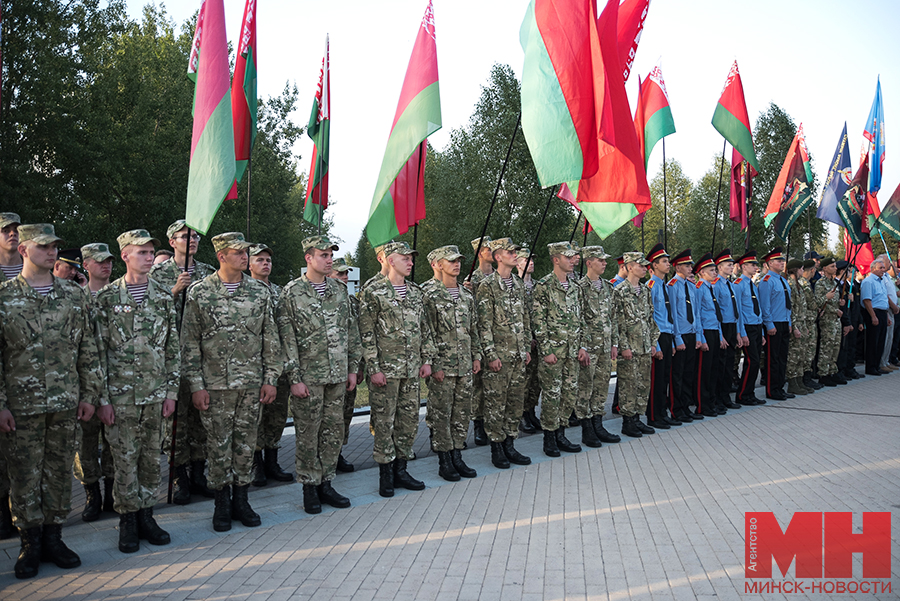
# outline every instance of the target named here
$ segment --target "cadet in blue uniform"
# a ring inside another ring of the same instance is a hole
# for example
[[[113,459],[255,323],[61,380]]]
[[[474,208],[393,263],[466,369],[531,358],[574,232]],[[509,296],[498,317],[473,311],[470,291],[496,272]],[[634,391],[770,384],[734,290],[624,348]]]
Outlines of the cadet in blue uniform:
[[[691,249],[685,249],[676,255],[672,260],[676,274],[667,284],[668,295],[672,308],[676,328],[683,344],[676,346],[676,352],[673,358],[670,397],[670,409],[673,418],[682,422],[689,422],[703,418],[702,414],[691,412],[690,405],[694,404],[697,379],[697,358],[703,335],[699,317],[696,313],[696,286],[688,279],[693,267]]]
[[[698,362],[698,381],[696,393],[697,412],[707,417],[714,417],[720,414],[717,408],[716,399],[717,371],[720,362],[719,357],[726,347],[726,343],[722,336],[720,308],[713,292],[713,281],[717,278],[715,266],[711,253],[705,253],[694,266],[694,272],[699,278],[695,285],[698,311],[701,327],[703,331]]]
[[[734,294],[741,317],[738,335],[741,339],[744,362],[735,399],[740,405],[752,405],[765,404],[765,401],[755,397],[754,389],[759,372],[760,358],[763,336],[762,314],[757,287],[752,280],[759,270],[757,255],[755,250],[750,250],[736,261],[742,272],[732,285]]]
[[[741,407],[732,401],[730,395],[733,384],[736,380],[735,371],[735,354],[742,344],[742,340],[738,335],[738,331],[741,327],[740,314],[732,285],[729,279],[733,272],[735,262],[731,254],[730,249],[726,248],[715,257],[716,269],[718,277],[713,281],[713,292],[718,302],[722,318],[722,333],[727,345],[726,349],[719,357],[719,369],[717,369],[717,382],[716,393],[717,407],[736,409]]]
[[[763,321],[766,332],[766,397],[775,400],[784,400],[795,396],[784,391],[789,337],[791,333],[791,294],[787,283],[782,275],[785,265],[785,258],[782,247],[775,247],[772,251],[763,257],[763,261],[767,264],[769,271],[761,280],[759,286],[759,298]]]
[[[654,428],[667,429],[674,425],[682,425],[681,421],[668,417],[667,412],[669,401],[669,388],[673,357],[676,346],[683,349],[684,345],[676,327],[670,299],[664,278],[671,269],[669,256],[662,244],[656,244],[647,256],[652,274],[646,286],[650,289],[653,308],[653,317],[659,329],[659,335],[651,364],[651,373],[650,392],[646,412],[649,425]]]

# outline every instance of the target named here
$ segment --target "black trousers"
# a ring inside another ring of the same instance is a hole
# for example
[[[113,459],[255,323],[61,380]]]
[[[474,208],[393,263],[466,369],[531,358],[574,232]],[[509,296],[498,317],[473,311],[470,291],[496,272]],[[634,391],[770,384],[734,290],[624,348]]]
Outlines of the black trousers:
[[[745,328],[747,335],[749,346],[742,347],[744,360],[739,387],[736,397],[737,400],[748,400],[754,398],[754,389],[759,372],[760,364],[760,352],[762,345],[763,327],[762,323],[757,325],[746,325]]]
[[[886,310],[874,309],[875,315],[878,321],[878,325],[873,325],[868,310],[863,312],[865,323],[865,357],[866,371],[875,371],[879,369],[881,357],[883,352],[886,339],[887,325],[887,321],[888,315]]]
[[[857,326],[852,324],[850,332],[842,336],[841,346],[838,359],[838,365],[839,371],[846,375],[850,370],[855,370],[856,358],[856,350]]]
[[[698,374],[695,399],[697,406],[697,412],[707,415],[716,415],[716,385],[717,379],[715,375],[722,352],[720,348],[720,339],[718,330],[704,330],[704,335],[708,347],[707,351],[700,351],[698,359]]]
[[[682,338],[686,348],[675,353],[672,363],[672,373],[670,395],[670,411],[674,417],[690,414],[689,406],[696,403],[695,394],[697,379],[697,360],[698,352],[696,348],[696,334],[684,334]]]
[[[724,407],[724,403],[730,399],[731,386],[733,382],[734,362],[737,339],[737,323],[721,323],[722,335],[729,346],[718,354],[718,366],[714,377],[716,377],[716,392],[715,396],[717,404]]]
[[[775,335],[766,333],[766,395],[770,397],[773,390],[783,390],[786,376],[786,368],[789,340],[791,329],[787,322],[775,322]]]
[[[650,390],[646,413],[648,421],[662,420],[666,415],[666,411],[669,405],[669,396],[670,380],[672,373],[672,351],[674,347],[674,335],[666,333],[660,333],[658,341],[662,354],[662,359],[652,359],[651,366],[651,375]]]

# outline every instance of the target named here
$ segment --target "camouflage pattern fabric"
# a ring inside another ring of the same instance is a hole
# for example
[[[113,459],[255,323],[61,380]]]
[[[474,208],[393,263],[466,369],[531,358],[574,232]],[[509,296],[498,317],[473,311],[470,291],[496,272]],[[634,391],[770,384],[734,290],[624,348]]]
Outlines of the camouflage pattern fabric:
[[[472,374],[458,376],[446,375],[441,383],[431,376],[428,381],[428,394],[427,412],[433,432],[433,444],[434,450],[440,452],[463,449],[468,433],[471,416]]]
[[[162,419],[162,403],[150,403],[115,406],[115,423],[107,429],[107,435],[115,463],[115,481],[113,493],[115,511],[120,514],[130,513],[156,505],[161,473],[159,457],[160,439],[160,426]]]
[[[523,403],[525,388],[525,369],[524,360],[517,358],[507,360],[501,360],[501,369],[497,373],[486,369],[483,373],[485,404],[484,425],[486,433],[492,442],[503,442],[507,437],[518,438],[518,424],[523,412]]]
[[[816,325],[817,309],[815,294],[812,286],[807,279],[802,277],[798,279],[802,293],[805,297],[807,312],[806,318],[809,332],[804,338],[804,354],[803,361],[804,371],[810,371],[814,360],[817,342],[818,330]]]
[[[539,403],[541,393],[541,389],[538,374],[538,360],[532,360],[525,368],[525,394],[523,406],[523,411],[530,411],[536,409]],[[526,309],[530,317],[533,315],[533,297],[534,283],[524,282],[526,293]],[[531,354],[535,359],[537,358],[536,343],[531,348]],[[532,331],[532,340],[534,340]]]
[[[648,400],[651,369],[651,354],[660,333],[653,317],[652,302],[650,296],[650,290],[645,284],[636,288],[624,280],[621,285],[616,287],[613,294],[613,310],[616,318],[613,335],[619,344],[619,359],[617,363],[617,378],[619,389],[619,406],[621,415],[629,417],[645,413]],[[624,359],[622,353],[626,350],[632,350],[632,359]]]
[[[115,473],[112,456],[105,427],[96,414],[87,422],[77,421],[76,450],[74,465],[74,475],[84,486],[97,482],[101,477],[112,478]]]
[[[178,277],[184,270],[176,264],[173,257],[169,259],[153,266],[149,274],[150,278],[155,280],[162,286],[171,291],[175,285]],[[211,265],[198,261],[191,257],[191,263],[195,265],[191,278],[192,285],[200,281],[213,274],[216,270]],[[174,297],[176,314],[180,316],[183,310],[183,304],[184,294],[183,292]]]
[[[210,489],[219,490],[227,485],[245,486],[251,483],[253,456],[256,443],[260,411],[259,388],[229,390],[208,390],[210,401],[209,408],[199,413],[208,438],[207,454],[209,459],[209,470],[207,481]]]
[[[352,390],[344,393],[343,412],[344,423],[345,425],[343,446],[349,442],[349,430],[354,413],[356,399],[358,386]],[[351,294],[350,299],[351,314],[358,325],[359,313],[359,299]],[[361,384],[364,378],[360,377],[364,371],[364,362],[361,357],[357,369],[358,378],[357,383]]]
[[[307,398],[291,397],[291,404],[296,440],[295,462],[297,477],[300,483],[317,485],[334,479],[338,458],[344,437],[343,406],[343,395],[345,388],[345,382],[321,385],[308,385],[310,394]]]
[[[619,389],[619,411],[622,416],[638,416],[645,413],[649,395],[649,387],[651,371],[651,356],[648,352],[640,354],[634,354],[631,360],[620,357],[617,363],[617,377],[620,384]]]
[[[788,379],[802,376],[805,370],[810,367],[805,362],[807,351],[807,339],[810,335],[807,303],[807,299],[796,278],[788,277],[787,281],[791,292],[791,321],[792,327],[790,331],[786,373]],[[794,334],[794,327],[800,330],[802,337],[798,339]]]
[[[587,349],[590,359],[590,365],[579,369],[578,396],[575,409],[577,418],[581,419],[604,415],[612,366],[611,347],[618,344],[612,335],[618,331],[614,328],[613,287],[603,278],[599,278],[600,289],[586,276],[577,281],[582,290],[583,335],[581,344]]]
[[[818,316],[820,307],[822,309],[819,321],[820,343],[818,369],[820,375],[832,375],[838,372],[837,362],[842,338],[842,325],[838,313],[841,309],[840,304],[840,289],[835,289],[835,282],[833,278],[823,277],[817,283],[815,290],[815,311]],[[834,291],[833,298],[827,299],[827,293]]]
[[[278,381],[275,400],[270,404],[262,406],[256,446],[256,450],[273,449],[279,449],[283,431],[286,425],[289,408],[290,385],[285,374]]]
[[[390,463],[398,458],[410,460],[414,458],[413,445],[418,426],[419,400],[420,396],[418,375],[413,378],[388,378],[386,386],[382,387],[370,386],[369,393],[371,412],[370,424],[374,434],[374,448],[373,455],[376,462],[380,464]]]
[[[484,398],[483,371],[473,376],[473,396],[471,408],[472,419],[484,419]],[[477,291],[480,284],[487,276],[477,267],[472,273],[470,280],[471,290],[475,296],[477,305]]]

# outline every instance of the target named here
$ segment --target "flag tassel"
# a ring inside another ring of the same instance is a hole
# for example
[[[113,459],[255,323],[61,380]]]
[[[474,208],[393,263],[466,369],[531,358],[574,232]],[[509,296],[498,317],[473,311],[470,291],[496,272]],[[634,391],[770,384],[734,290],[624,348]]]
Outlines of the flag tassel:
[[[717,196],[714,217],[714,225],[711,249],[711,253],[715,253],[715,242],[718,219],[718,215],[721,193],[723,170],[724,170],[725,154],[727,142],[726,139],[723,143],[722,161],[720,165],[720,174],[717,192]]]

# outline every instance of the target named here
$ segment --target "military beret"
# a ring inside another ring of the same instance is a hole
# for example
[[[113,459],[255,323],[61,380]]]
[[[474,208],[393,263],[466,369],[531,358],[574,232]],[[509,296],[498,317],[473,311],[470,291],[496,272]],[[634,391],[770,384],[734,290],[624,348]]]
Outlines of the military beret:
[[[845,260],[838,260],[835,264],[838,271],[841,271],[848,268],[849,266],[849,262]]]
[[[809,259],[802,261],[802,269],[806,270],[815,267],[816,264],[814,260],[810,259]]]
[[[62,239],[56,236],[53,224],[27,224],[18,226],[19,241],[22,242],[30,240],[42,245],[54,242],[62,242]]]
[[[607,259],[611,256],[605,252],[602,246],[586,246],[582,248],[582,256],[586,259]]]
[[[19,225],[21,224],[21,219],[18,214],[10,212],[4,212],[0,214],[0,229],[14,224]]]
[[[826,257],[821,260],[820,265],[823,268],[827,266],[835,263],[835,259],[832,257]]]
[[[651,263],[645,259],[643,253],[637,252],[627,252],[623,254],[623,264],[627,264],[632,262],[636,262],[642,265],[646,266]]]
[[[309,250],[313,248],[324,251],[329,249],[335,251],[339,250],[339,246],[331,241],[329,237],[325,235],[316,235],[304,239],[301,243],[304,253],[308,252]]]
[[[226,233],[220,234],[212,238],[212,241],[215,252],[218,252],[225,249],[247,250],[251,247],[252,243],[246,241],[242,233],[238,232],[228,232]]]
[[[791,259],[787,261],[786,268],[788,270],[801,269],[803,265],[802,261],[798,259]]]
[[[442,260],[455,261],[460,259],[464,256],[459,251],[457,245],[446,245],[432,250],[428,255],[428,259],[429,263],[433,263],[436,261]]]
[[[550,256],[558,255],[562,255],[567,257],[571,257],[579,254],[579,250],[576,249],[571,242],[562,241],[564,242],[559,242],[551,243],[547,245]]]
[[[117,237],[117,241],[121,250],[130,245],[140,246],[148,243],[152,243],[158,247],[160,243],[158,239],[152,237],[146,229],[135,229],[123,233]],[[84,255],[84,247],[83,246],[82,250]],[[99,261],[103,259],[95,259]]]
[[[652,263],[653,262],[660,258],[669,257],[669,255],[666,251],[662,243],[658,243],[653,246],[647,256],[647,260]]]

